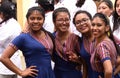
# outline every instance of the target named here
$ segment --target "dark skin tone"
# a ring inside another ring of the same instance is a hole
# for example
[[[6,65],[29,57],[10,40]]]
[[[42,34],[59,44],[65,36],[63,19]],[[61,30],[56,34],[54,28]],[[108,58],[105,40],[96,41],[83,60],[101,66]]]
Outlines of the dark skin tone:
[[[3,53],[3,54],[0,59],[1,63],[2,61],[4,65],[5,63],[6,68],[7,67],[14,72],[19,75],[23,77],[29,76],[34,77],[38,75],[38,74],[36,73],[40,71],[36,70],[36,66],[31,66],[27,68],[24,70],[22,70],[17,67],[16,66],[10,59],[10,58],[17,50],[18,49],[11,47],[13,46],[8,46]],[[39,11],[36,10],[31,13],[31,14],[27,19],[28,25],[30,29],[29,32],[32,36],[33,35],[38,38],[45,38],[45,34],[41,29],[44,22],[44,18]]]

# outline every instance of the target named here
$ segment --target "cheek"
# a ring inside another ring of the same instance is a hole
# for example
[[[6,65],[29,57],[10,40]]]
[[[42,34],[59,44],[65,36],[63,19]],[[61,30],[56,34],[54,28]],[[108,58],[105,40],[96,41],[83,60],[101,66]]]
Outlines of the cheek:
[[[78,25],[76,28],[77,32],[78,31],[81,33],[84,31],[82,30],[81,29]]]
[[[54,26],[57,31],[59,28],[59,24],[55,23],[54,22]]]
[[[119,10],[120,9],[116,8],[116,11],[119,15]]]
[[[32,22],[32,21],[28,19],[27,22],[29,24],[33,23]]]
[[[67,26],[70,27],[70,23],[68,23]]]
[[[44,23],[45,21],[44,20],[40,20],[40,23]]]

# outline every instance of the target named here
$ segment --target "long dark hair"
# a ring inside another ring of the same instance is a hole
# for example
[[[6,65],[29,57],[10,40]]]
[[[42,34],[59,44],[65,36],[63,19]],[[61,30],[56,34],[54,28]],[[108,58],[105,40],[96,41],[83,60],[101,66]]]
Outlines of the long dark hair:
[[[2,22],[0,22],[1,25],[2,23],[5,22],[11,18],[15,18],[16,19],[15,5],[11,2],[9,1],[3,1],[1,4],[0,9],[0,13],[3,14],[4,19],[3,20]]]
[[[119,28],[120,24],[120,16],[117,14],[116,9],[116,4],[118,0],[115,0],[114,8],[113,17],[113,31],[117,30]]]
[[[108,32],[105,33],[109,33],[109,36],[108,36],[113,42],[116,48],[117,54],[120,55],[120,49],[119,45],[116,44],[115,37],[113,36],[113,32],[112,31],[110,27],[109,27],[110,29]],[[101,18],[104,22],[106,26],[111,26],[110,25],[109,20],[107,16],[101,13],[97,13],[93,16],[93,20],[96,16],[97,17]]]

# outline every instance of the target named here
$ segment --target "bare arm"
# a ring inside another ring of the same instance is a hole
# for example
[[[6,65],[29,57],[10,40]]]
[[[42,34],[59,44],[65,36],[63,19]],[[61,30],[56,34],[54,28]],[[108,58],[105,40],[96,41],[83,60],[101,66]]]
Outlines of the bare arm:
[[[117,59],[117,67],[115,68],[114,75],[118,74],[120,71],[120,56],[118,56]]]
[[[85,61],[82,57],[76,56],[78,55],[72,52],[69,52],[68,56],[69,54],[69,60],[71,61],[79,64],[79,66],[77,66],[77,69],[81,70],[81,65],[83,65],[83,77],[81,78],[87,78],[87,66]]]
[[[34,69],[37,67],[35,66],[31,66],[23,71],[16,66],[10,59],[10,58],[16,51],[13,47],[9,46],[4,50],[4,51],[0,59],[1,62],[9,69],[19,75],[23,77],[30,76],[34,76],[38,74],[34,73],[38,71]]]
[[[120,71],[120,65],[118,65],[115,70],[114,73],[114,75],[117,75]]]
[[[110,60],[107,60],[103,62],[104,72],[104,78],[112,78],[112,72],[113,70],[112,65]]]
[[[83,66],[83,77],[81,78],[87,78],[87,73],[88,75],[87,69],[87,65],[84,59],[82,58],[80,58],[82,62]]]

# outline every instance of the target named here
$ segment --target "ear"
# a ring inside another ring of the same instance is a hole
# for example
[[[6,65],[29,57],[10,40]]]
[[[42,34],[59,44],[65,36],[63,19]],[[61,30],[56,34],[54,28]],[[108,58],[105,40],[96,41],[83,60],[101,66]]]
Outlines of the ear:
[[[58,30],[57,29],[56,22],[53,21],[54,27],[54,31]]]
[[[107,32],[110,30],[110,26],[108,24],[105,29],[106,33]]]

